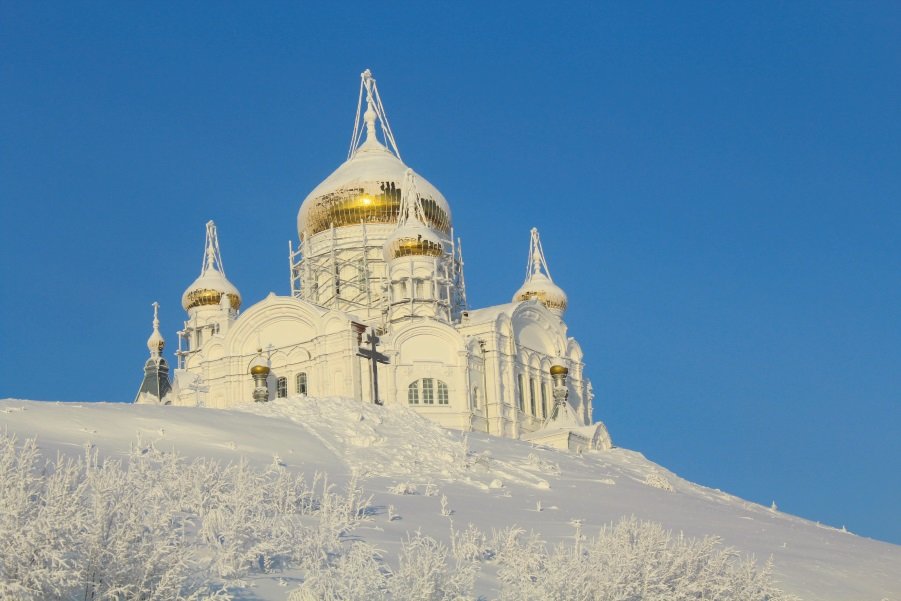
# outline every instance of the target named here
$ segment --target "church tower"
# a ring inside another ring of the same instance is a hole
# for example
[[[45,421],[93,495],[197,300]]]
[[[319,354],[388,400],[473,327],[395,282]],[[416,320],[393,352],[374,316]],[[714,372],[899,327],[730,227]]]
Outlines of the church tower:
[[[159,303],[153,302],[154,312],[153,331],[146,344],[151,354],[144,367],[144,378],[134,401],[139,404],[168,404],[172,401],[168,397],[171,387],[169,377],[169,366],[161,354],[166,343],[159,330],[159,322],[158,313]]]
[[[388,268],[387,289],[388,296],[387,319],[389,324],[401,320],[421,317],[446,322],[450,322],[452,290],[445,243],[437,233],[427,226],[421,201],[416,189],[416,175],[408,168],[403,182],[401,204],[396,229],[386,240],[383,247],[383,257]]]
[[[241,302],[241,297],[237,289],[226,277],[219,246],[216,224],[211,220],[206,225],[205,248],[200,275],[185,291],[182,297],[182,306],[189,315],[183,331],[179,332],[179,367],[183,367],[184,359],[198,349],[206,339],[226,332],[229,326],[237,317]]]
[[[305,198],[298,212],[297,227],[300,245],[296,250],[289,245],[292,295],[319,306],[351,313],[370,325],[382,325],[391,299],[383,284],[388,278],[388,267],[382,252],[386,240],[396,229],[400,216],[404,184],[409,168],[403,161],[388,121],[375,79],[368,69],[362,73],[355,123],[347,160],[322,182]],[[433,232],[429,236],[440,240],[442,252],[449,254],[452,280],[462,282],[462,263],[454,247],[450,207],[441,192],[424,178],[414,173],[420,223]],[[451,315],[458,316],[464,301],[462,292],[455,290],[451,296]]]
[[[532,227],[531,232],[530,246],[525,279],[523,284],[513,297],[513,302],[517,302],[536,299],[548,308],[552,313],[562,318],[567,306],[568,301],[567,296],[562,289],[553,282],[545,257],[537,228]]]

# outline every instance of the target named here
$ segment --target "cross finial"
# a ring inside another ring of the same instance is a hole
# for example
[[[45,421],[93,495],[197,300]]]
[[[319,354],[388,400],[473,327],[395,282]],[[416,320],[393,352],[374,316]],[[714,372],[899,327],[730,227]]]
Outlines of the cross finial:
[[[537,228],[533,227],[530,232],[531,236],[530,241],[530,247],[526,275],[526,282],[531,281],[534,275],[545,275],[548,279],[552,281],[551,275],[546,261]]]
[[[217,228],[213,220],[209,220],[206,225],[206,236],[204,257],[201,271],[201,275],[205,273],[209,270],[218,270],[224,277],[225,273],[220,251],[218,240]]]
[[[397,227],[402,227],[406,225],[416,225],[423,226],[425,222],[424,211],[416,189],[415,174],[411,168],[405,170],[401,193],[401,204],[398,217]]]
[[[361,75],[361,80],[355,124],[348,156],[349,160],[360,148],[379,148],[384,149],[386,145],[400,159],[400,155],[384,110],[376,82],[370,70],[366,69]],[[385,145],[378,140],[376,130],[376,120],[380,122]],[[363,111],[363,96],[365,90],[366,107]],[[365,138],[364,140],[362,124],[365,128]]]

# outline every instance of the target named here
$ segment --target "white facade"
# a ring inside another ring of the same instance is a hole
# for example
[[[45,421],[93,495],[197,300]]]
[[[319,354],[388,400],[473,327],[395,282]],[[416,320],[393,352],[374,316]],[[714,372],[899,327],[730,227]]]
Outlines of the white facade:
[[[444,426],[511,437],[553,429],[549,423],[555,396],[551,366],[569,371],[558,383],[557,397],[576,421],[566,427],[584,427],[592,424],[591,385],[585,375],[581,346],[568,333],[563,318],[567,297],[552,281],[536,230],[532,231],[526,280],[509,304],[479,309],[467,309],[460,242],[454,239],[449,203],[435,187],[402,162],[373,79],[368,71],[362,75],[360,103],[348,160],[309,194],[297,213],[300,244],[289,249],[292,271],[290,296],[271,295],[242,311],[239,291],[225,276],[215,226],[210,221],[200,277],[185,291],[182,301],[188,316],[179,337],[178,366],[172,391],[165,400],[175,404],[226,408],[239,404],[301,394],[318,397],[341,396],[373,402],[372,362],[358,353],[371,333],[378,334],[378,401],[403,404]],[[591,447],[610,446],[605,429],[602,442],[585,445]]]

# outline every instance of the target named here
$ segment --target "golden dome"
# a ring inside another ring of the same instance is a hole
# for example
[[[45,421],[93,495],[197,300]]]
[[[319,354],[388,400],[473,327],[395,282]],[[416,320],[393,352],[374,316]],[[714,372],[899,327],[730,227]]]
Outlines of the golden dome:
[[[558,365],[551,366],[549,371],[552,376],[557,375],[564,375],[564,376],[568,374],[568,369],[564,366]]]
[[[386,262],[397,258],[414,256],[429,257],[440,257],[444,251],[441,240],[436,233],[424,226],[416,226],[412,227],[399,227],[385,242],[383,248],[383,255]]]
[[[530,280],[525,282],[522,287],[518,290],[514,296],[513,301],[518,302],[536,299],[551,311],[562,315],[566,309],[568,304],[568,300],[567,296],[562,289],[541,273],[537,273],[532,275]]]
[[[343,164],[310,193],[303,202],[298,213],[298,232],[301,238],[327,230],[333,225],[339,227],[367,224],[397,224],[401,201],[401,188],[407,167],[402,161],[380,144],[370,144],[360,147],[350,159]],[[446,234],[450,232],[451,218],[449,206],[441,193],[425,179],[417,175],[418,194],[428,226]]]
[[[270,368],[266,360],[262,355],[262,351],[260,348],[257,354],[251,362],[249,371],[251,375],[257,376],[264,375],[268,375],[270,372]]]
[[[255,365],[251,367],[250,372],[253,375],[266,375],[270,372],[270,368],[265,365]]]
[[[196,289],[187,292],[183,303],[185,310],[198,306],[220,305],[223,293],[217,290],[209,289]],[[239,294],[229,293],[225,293],[226,296],[232,309],[237,310],[241,304],[241,300]]]
[[[220,272],[213,268],[207,268],[186,290],[182,298],[182,306],[186,311],[194,307],[205,306],[215,306],[220,304],[223,294],[227,296],[230,305],[233,310],[238,310],[241,305],[241,297],[236,287]]]

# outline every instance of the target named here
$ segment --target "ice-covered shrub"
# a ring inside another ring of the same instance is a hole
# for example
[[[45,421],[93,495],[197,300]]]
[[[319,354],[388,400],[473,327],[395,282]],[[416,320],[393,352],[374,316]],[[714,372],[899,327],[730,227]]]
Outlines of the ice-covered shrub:
[[[703,599],[711,601],[787,601],[794,598],[779,591],[772,583],[769,562],[761,569],[753,561],[722,545],[715,537],[697,539],[674,537],[659,524],[641,521],[632,516],[602,530],[597,537],[583,541],[578,531],[574,542],[549,548],[535,535],[525,536],[521,530],[507,530],[495,535],[501,585],[501,601],[532,601],[554,599],[580,601],[604,601],[612,599],[651,601],[670,601],[676,599]]]

